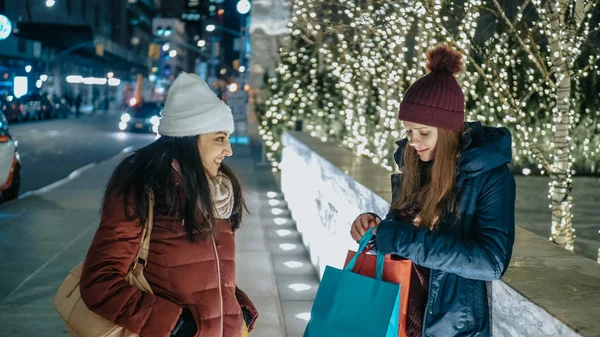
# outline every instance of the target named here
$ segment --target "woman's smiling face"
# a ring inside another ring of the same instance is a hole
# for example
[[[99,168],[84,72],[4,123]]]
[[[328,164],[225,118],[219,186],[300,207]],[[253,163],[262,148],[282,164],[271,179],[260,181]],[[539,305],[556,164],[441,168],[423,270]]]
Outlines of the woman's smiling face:
[[[229,140],[229,133],[224,131],[219,131],[217,132],[202,134],[198,138],[198,145],[203,166],[208,175],[213,177],[217,175],[222,162],[225,158],[232,155],[232,149]]]
[[[416,123],[405,121],[402,122],[406,130],[406,134],[409,141],[408,144],[415,149],[421,160],[425,162],[431,161],[435,158],[435,154],[438,137],[438,128]]]

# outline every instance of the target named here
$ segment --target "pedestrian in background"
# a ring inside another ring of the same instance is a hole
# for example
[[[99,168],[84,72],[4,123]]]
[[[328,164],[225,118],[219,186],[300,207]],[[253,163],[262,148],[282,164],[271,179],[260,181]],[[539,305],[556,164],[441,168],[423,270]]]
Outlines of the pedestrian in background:
[[[351,236],[358,241],[368,228],[376,226],[376,248],[382,254],[393,254],[396,259],[409,258],[413,263],[409,292],[406,331],[407,336],[445,336],[490,336],[490,323],[486,282],[499,279],[508,268],[514,241],[515,181],[507,165],[511,160],[511,135],[507,129],[482,126],[480,122],[464,123],[464,95],[454,76],[462,70],[462,55],[448,46],[440,45],[428,52],[428,68],[430,72],[418,80],[407,90],[400,105],[399,118],[405,126],[406,138],[398,142],[395,158],[402,174],[393,178],[393,198],[389,213],[383,220],[371,213],[362,214],[352,223]]]
[[[127,158],[116,168],[106,188],[100,223],[86,258],[81,279],[81,297],[90,310],[138,335],[163,337],[174,336],[220,337],[241,336],[245,324],[251,331],[259,314],[250,300],[236,285],[235,232],[240,226],[246,207],[239,182],[232,170],[221,162],[232,154],[229,137],[234,127],[232,114],[229,108],[217,98],[204,81],[194,75],[183,73],[172,84],[159,127],[160,138]],[[126,281],[125,277],[140,248],[141,233],[149,213],[148,207],[150,194],[154,194],[153,221],[148,257],[143,273],[154,293],[143,292]]]
[[[82,98],[81,94],[78,93],[75,99],[75,111],[76,117],[79,117],[80,115],[80,108],[82,104]]]

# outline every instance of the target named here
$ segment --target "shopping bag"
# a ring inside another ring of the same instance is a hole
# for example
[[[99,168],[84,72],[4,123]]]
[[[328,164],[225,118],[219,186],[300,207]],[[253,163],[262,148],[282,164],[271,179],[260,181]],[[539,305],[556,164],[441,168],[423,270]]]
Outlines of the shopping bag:
[[[249,335],[249,331],[245,321],[243,321],[243,324],[241,337],[250,337]]]
[[[390,255],[386,255],[384,260],[383,277],[383,281],[389,282],[401,285],[401,289],[399,309],[399,337],[406,337],[406,322],[408,307],[408,299],[412,270],[412,263],[409,259],[401,260],[392,260]],[[359,254],[352,271],[359,274],[370,277],[375,277],[377,256],[368,254]],[[348,251],[345,265],[347,266],[351,259],[356,256],[356,252],[352,251]],[[362,252],[362,250],[357,251]]]
[[[310,319],[303,337],[398,337],[398,324],[400,293],[400,285],[382,281],[385,258],[382,254],[377,254],[375,279],[351,272],[359,255],[354,256],[343,270],[327,266],[313,304]],[[359,251],[363,250],[372,236],[372,229],[370,229],[361,240]]]
[[[137,337],[137,335],[118,325],[104,318],[87,308],[81,297],[80,288],[80,281],[83,268],[83,261],[73,269],[63,282],[54,298],[54,306],[65,323],[69,334],[73,337]],[[136,257],[132,263],[129,270],[125,276],[125,280],[132,285],[144,292],[154,293],[144,275],[144,268],[148,259],[153,223],[154,197],[153,191],[149,190],[148,215],[145,226],[142,231],[140,246]]]

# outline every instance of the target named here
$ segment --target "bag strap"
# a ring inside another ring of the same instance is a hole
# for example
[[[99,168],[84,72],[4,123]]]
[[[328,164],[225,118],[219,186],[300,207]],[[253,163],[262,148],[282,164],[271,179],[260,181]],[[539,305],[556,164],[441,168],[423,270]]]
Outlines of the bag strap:
[[[359,247],[356,254],[354,256],[348,263],[344,269],[344,270],[348,271],[352,271],[357,260],[359,255],[363,252],[365,248],[373,236],[373,227],[371,227],[365,234],[361,239],[359,243]],[[383,269],[385,264],[385,255],[381,254],[378,251],[377,255],[376,274],[375,276],[377,280],[382,280],[383,273]]]
[[[146,265],[148,256],[153,223],[154,197],[153,191],[150,188],[148,191],[148,214],[146,222],[142,232],[142,240],[140,246],[140,248],[132,266],[131,270],[135,271],[138,266],[143,269]]]

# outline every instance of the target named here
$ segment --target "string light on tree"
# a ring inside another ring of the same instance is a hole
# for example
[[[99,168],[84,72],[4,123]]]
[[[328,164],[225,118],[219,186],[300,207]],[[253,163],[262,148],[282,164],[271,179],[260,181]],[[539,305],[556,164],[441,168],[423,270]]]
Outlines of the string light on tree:
[[[440,42],[451,44],[464,55],[465,71],[457,78],[466,95],[467,118],[495,126],[507,126],[513,133],[513,166],[520,171],[527,169],[529,174],[550,174],[549,196],[552,213],[552,240],[569,249],[573,249],[572,208],[571,184],[574,171],[597,173],[600,160],[600,98],[594,89],[600,86],[600,51],[588,42],[588,37],[599,32],[599,27],[591,27],[591,14],[597,5],[593,0],[531,1],[528,6],[506,11],[501,0],[469,1],[459,4],[445,0],[418,1],[410,0],[373,0],[368,2],[300,0],[293,3],[289,42],[280,50],[281,61],[266,89],[269,97],[263,105],[257,107],[261,124],[260,133],[268,149],[267,157],[277,169],[281,132],[293,129],[298,121],[302,121],[305,130],[318,139],[335,141],[393,171],[394,141],[401,137],[396,116],[403,91],[425,72],[425,50]]]

